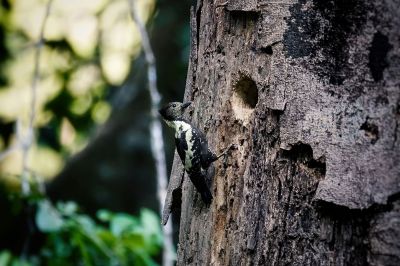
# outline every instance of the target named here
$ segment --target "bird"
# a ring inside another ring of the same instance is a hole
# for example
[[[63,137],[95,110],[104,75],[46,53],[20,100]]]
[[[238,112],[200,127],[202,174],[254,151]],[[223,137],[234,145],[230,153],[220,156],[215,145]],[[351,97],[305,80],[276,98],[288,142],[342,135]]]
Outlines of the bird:
[[[175,142],[176,148],[185,170],[196,189],[200,194],[203,202],[208,205],[212,202],[213,196],[206,182],[211,179],[214,171],[209,171],[211,164],[227,153],[225,152],[218,156],[209,149],[207,140],[205,134],[190,122],[182,117],[186,108],[190,106],[192,102],[187,102],[183,103],[179,102],[170,102],[158,111],[168,126],[174,129],[175,133]]]

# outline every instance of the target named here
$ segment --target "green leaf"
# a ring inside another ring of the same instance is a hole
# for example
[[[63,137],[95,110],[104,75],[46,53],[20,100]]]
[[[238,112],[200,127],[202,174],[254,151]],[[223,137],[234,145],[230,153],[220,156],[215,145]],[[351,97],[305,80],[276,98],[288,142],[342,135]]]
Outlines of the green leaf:
[[[80,234],[74,234],[73,240],[77,245],[79,249],[81,255],[83,259],[83,264],[87,266],[92,266],[91,261],[88,250],[87,249],[86,244],[85,246],[83,239],[78,235]]]
[[[94,233],[96,225],[95,223],[89,216],[85,215],[79,215],[75,217],[75,220],[78,224],[83,230],[85,233],[92,234]]]
[[[148,254],[144,253],[138,253],[136,254],[135,265],[152,266],[158,266],[158,265]]]
[[[72,255],[72,248],[71,244],[68,240],[64,240],[64,239],[61,234],[57,233],[53,233],[48,236],[48,241],[52,243],[51,248],[52,249],[47,249],[43,250],[43,255],[52,258],[50,257],[66,258]]]
[[[110,229],[113,234],[118,237],[120,237],[121,236],[123,232],[131,231],[134,227],[138,225],[138,222],[132,216],[125,214],[115,214],[110,223]]]
[[[146,245],[145,241],[144,236],[140,234],[133,233],[126,236],[125,236],[121,239],[122,243],[126,246],[133,252],[140,250],[144,250]]]
[[[11,260],[11,253],[9,251],[5,250],[0,252],[0,265],[5,266],[9,264]]]
[[[99,210],[96,214],[97,218],[101,221],[104,222],[108,222],[112,219],[113,215],[110,211],[102,209],[103,210]]]
[[[58,203],[57,206],[58,209],[63,215],[70,216],[76,213],[78,209],[78,205],[74,202],[69,201],[69,202],[62,203]]]
[[[116,244],[117,240],[117,238],[108,230],[100,229],[97,232],[97,236],[106,244],[108,245],[106,246],[111,246]]]
[[[162,238],[162,231],[161,226],[159,222],[159,217],[152,211],[148,209],[142,209],[141,212],[140,218],[142,226],[143,226],[142,233],[144,236],[145,241],[146,245],[146,250],[151,254],[156,254],[159,250],[162,244],[163,239]]]
[[[60,214],[53,206],[48,200],[41,200],[38,204],[38,210],[35,217],[36,223],[41,232],[45,232],[43,233],[55,232],[59,231],[62,228],[63,224],[63,220]]]
[[[161,233],[160,218],[152,211],[148,209],[142,209],[140,214],[141,224],[143,225],[144,229],[144,233],[148,235],[161,235]]]

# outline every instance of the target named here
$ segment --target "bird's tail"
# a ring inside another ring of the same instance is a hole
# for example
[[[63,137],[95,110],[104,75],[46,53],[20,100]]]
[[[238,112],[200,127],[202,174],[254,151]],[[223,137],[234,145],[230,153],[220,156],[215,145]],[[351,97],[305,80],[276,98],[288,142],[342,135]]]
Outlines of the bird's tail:
[[[207,186],[207,189],[203,189],[201,192],[200,191],[201,197],[203,201],[206,205],[210,205],[212,201],[213,197],[210,191]]]
[[[206,176],[201,174],[197,175],[195,174],[189,175],[189,176],[196,189],[201,195],[201,197],[204,203],[207,205],[211,204],[211,202],[213,198],[210,190],[206,182]]]

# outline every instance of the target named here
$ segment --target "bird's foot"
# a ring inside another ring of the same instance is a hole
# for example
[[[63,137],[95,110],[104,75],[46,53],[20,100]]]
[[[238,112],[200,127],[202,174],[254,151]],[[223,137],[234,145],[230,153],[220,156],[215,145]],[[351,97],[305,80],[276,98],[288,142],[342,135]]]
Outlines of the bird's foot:
[[[232,144],[230,145],[226,148],[225,148],[224,152],[223,152],[219,155],[217,156],[217,160],[222,157],[226,155],[227,155],[228,152],[232,149],[238,148],[237,147],[237,145],[236,144]]]

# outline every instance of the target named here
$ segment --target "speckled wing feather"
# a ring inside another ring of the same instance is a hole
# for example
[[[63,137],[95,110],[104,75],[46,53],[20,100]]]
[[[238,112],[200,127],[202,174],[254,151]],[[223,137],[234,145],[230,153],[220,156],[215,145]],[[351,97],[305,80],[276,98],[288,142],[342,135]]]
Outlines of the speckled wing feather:
[[[201,155],[201,164],[202,168],[206,170],[210,165],[211,163],[215,161],[217,157],[216,156],[213,152],[210,151],[208,147],[208,143],[206,138],[204,134],[199,130],[197,130],[200,137]]]
[[[180,138],[175,138],[175,143],[177,150],[178,153],[180,158],[184,165],[185,159],[185,150],[189,149],[188,148],[188,146],[186,140],[184,136],[184,134],[186,133],[182,132]]]

